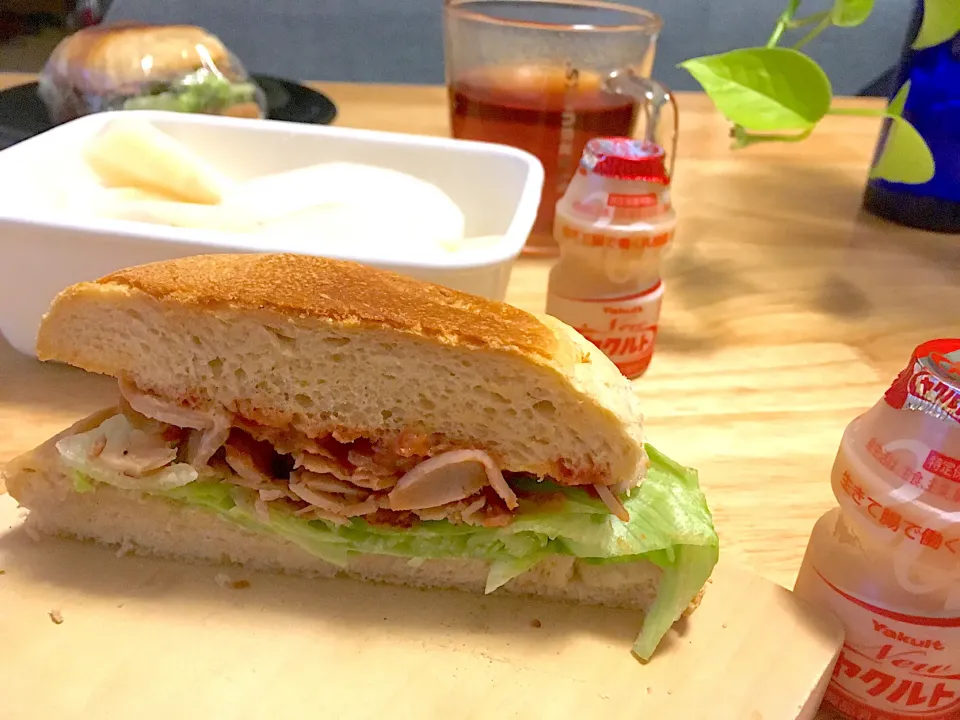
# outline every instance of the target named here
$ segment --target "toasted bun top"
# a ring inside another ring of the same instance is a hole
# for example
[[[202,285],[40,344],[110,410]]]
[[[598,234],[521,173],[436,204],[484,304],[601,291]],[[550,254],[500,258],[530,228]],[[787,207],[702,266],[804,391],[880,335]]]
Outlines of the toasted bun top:
[[[202,410],[224,408],[247,421],[296,435],[291,444],[339,430],[370,438],[413,434],[436,436],[440,446],[486,449],[505,469],[551,476],[572,483],[629,481],[643,473],[642,418],[630,383],[604,355],[575,331],[554,318],[535,316],[514,307],[350,262],[287,254],[197,256],[139,266],[65,289],[54,302],[38,333],[37,356],[130,380],[145,391]]]
[[[216,70],[230,79],[236,79],[239,70],[227,49],[217,37],[198,27],[182,25],[156,26],[133,22],[123,22],[85,28],[61,41],[50,56],[44,71],[55,82],[68,83],[80,91],[97,94],[134,94],[151,82],[176,80],[201,68]]]
[[[573,353],[574,348],[561,347],[555,335],[536,317],[518,308],[356,263],[296,254],[220,254],[189,257],[144,265],[116,272],[97,280],[99,285],[118,284],[141,290],[155,298],[189,306],[212,309],[225,306],[252,311],[268,309],[296,318],[311,317],[331,320],[339,324],[389,328],[437,339],[449,345],[508,350],[545,361],[557,354]]]

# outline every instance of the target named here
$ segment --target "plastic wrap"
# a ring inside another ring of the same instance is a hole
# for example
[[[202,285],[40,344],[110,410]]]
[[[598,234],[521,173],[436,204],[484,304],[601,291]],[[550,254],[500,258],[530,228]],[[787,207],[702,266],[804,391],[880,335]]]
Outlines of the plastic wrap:
[[[39,76],[39,94],[54,122],[62,122],[87,114],[111,110],[151,109],[260,118],[266,115],[266,99],[263,90],[252,80],[239,60],[214,36],[199,28],[188,26],[153,26],[136,23],[117,23],[86,28],[65,39],[55,48]]]

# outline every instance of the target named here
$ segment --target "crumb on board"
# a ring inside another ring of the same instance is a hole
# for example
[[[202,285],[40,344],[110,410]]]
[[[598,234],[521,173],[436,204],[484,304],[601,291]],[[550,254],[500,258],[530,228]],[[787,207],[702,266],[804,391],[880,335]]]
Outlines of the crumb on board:
[[[648,687],[650,686],[646,687],[646,694],[650,695],[653,691],[652,687]]]
[[[250,587],[250,582],[244,579],[236,580],[232,580],[229,575],[222,573],[218,573],[214,579],[217,585],[222,588],[239,589],[245,589]]]
[[[0,569],[0,575],[2,575],[6,574],[6,571],[4,569]]]
[[[530,626],[534,628],[541,628],[542,626],[542,622],[538,619],[535,618],[530,621]]]
[[[727,623],[722,623],[722,629],[727,629]]]
[[[63,617],[61,611],[57,609],[52,609],[48,614],[51,620],[54,624],[59,625],[63,623]]]

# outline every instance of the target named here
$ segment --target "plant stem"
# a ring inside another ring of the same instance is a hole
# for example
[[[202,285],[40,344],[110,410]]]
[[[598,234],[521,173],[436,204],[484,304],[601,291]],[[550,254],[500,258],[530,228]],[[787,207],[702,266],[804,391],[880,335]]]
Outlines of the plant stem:
[[[789,5],[778,18],[777,23],[771,35],[766,44],[766,48],[772,48],[776,46],[788,26],[793,20],[802,0],[790,0]]]
[[[798,29],[821,21],[825,18],[830,16],[830,11],[823,11],[804,18],[791,20],[787,23],[788,29]]]
[[[811,41],[832,24],[832,18],[828,13],[822,20],[794,45],[794,49],[799,49]]]
[[[775,47],[786,29],[786,23],[782,17],[778,21],[776,26],[766,45],[767,48],[771,48]]]
[[[811,127],[795,135],[777,134],[758,134],[750,132],[741,126],[735,125],[732,130],[731,135],[734,141],[733,148],[742,148],[759,143],[770,142],[799,142],[809,137],[815,128]]]

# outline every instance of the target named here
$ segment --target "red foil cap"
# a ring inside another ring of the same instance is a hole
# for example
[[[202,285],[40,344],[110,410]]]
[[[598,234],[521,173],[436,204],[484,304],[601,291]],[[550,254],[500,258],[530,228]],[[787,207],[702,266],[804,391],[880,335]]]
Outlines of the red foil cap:
[[[960,339],[937,339],[921,344],[915,349],[907,366],[899,375],[884,396],[885,401],[893,408],[920,411],[944,421],[960,425]]]
[[[670,180],[666,170],[664,148],[650,141],[622,137],[593,138],[586,143],[580,165],[583,169],[601,176],[619,179],[650,182],[667,185]]]

